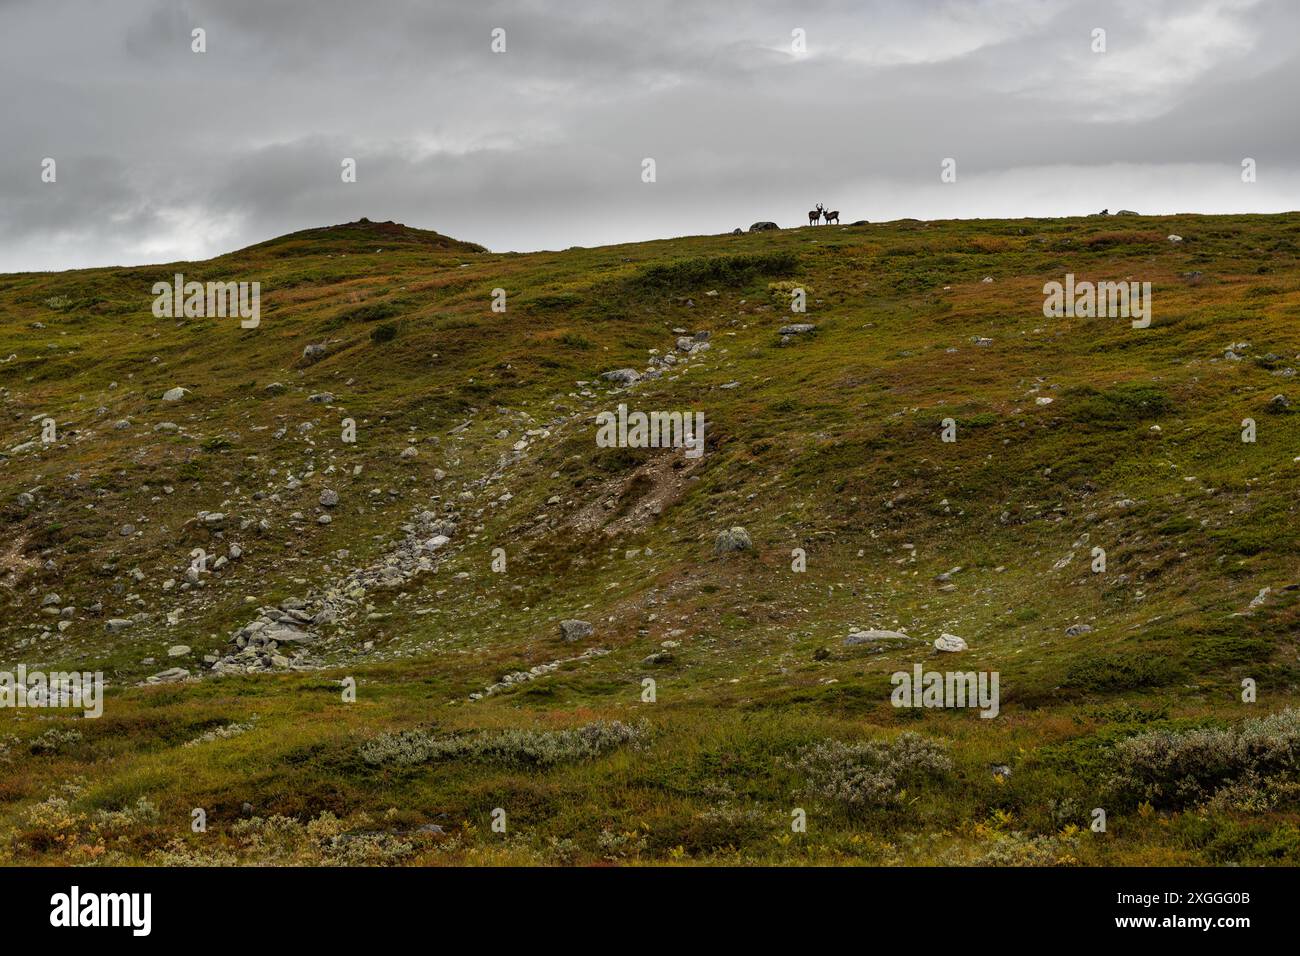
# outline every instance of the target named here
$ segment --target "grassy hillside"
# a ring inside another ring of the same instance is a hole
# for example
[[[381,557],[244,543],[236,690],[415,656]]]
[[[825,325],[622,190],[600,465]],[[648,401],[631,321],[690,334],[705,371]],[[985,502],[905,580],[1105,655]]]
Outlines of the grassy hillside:
[[[0,277],[0,668],[103,670],[110,686],[101,719],[58,710],[0,710],[0,860],[11,863],[99,862],[1066,864],[1300,863],[1300,662],[1297,658],[1300,416],[1290,413],[1300,355],[1300,214],[891,223],[698,237],[562,252],[503,254],[391,223],[357,223],[294,234],[206,262]],[[1081,279],[1151,281],[1155,316],[1146,330],[1116,318],[1044,318],[1043,285],[1069,273]],[[595,416],[624,402],[632,409],[705,412],[706,453],[597,447]],[[228,318],[155,318],[151,286],[180,272],[197,281],[260,281],[262,318],[254,330]],[[891,673],[925,669],[999,672],[1000,714],[891,706]],[[745,527],[753,547],[716,554],[720,531]],[[285,638],[259,652],[245,626],[260,619]],[[623,367],[649,374],[627,387],[600,377]],[[845,643],[864,628],[902,632],[901,638]],[[588,621],[591,634],[565,641],[561,620]],[[946,632],[970,648],[943,654],[931,645]],[[795,288],[806,290],[807,314],[790,312]]]

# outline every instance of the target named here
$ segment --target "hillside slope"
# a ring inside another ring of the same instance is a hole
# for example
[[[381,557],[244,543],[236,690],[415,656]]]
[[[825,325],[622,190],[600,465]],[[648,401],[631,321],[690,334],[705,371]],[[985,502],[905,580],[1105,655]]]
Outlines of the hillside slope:
[[[1300,421],[1291,411],[1300,356],[1300,214],[891,223],[688,238],[564,252],[505,254],[388,222],[308,230],[201,263],[0,276],[0,668],[102,670],[111,688],[100,719],[54,710],[0,710],[0,857],[10,862],[690,863],[1300,863],[1296,620]],[[998,716],[967,709],[893,707],[891,675],[915,666],[999,674]],[[1044,285],[1070,273],[1082,280],[1151,282],[1153,320],[1043,316]],[[596,416],[624,404],[632,410],[704,413],[706,450],[599,447]],[[153,284],[186,280],[261,282],[261,320],[155,317]],[[719,552],[719,533],[741,526],[752,546]],[[932,646],[946,632],[969,646],[954,654]]]

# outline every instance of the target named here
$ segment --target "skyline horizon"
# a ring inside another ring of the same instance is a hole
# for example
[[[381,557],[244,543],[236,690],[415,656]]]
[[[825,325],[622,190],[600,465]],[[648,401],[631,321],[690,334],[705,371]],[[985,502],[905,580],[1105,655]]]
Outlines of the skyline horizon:
[[[755,0],[739,18],[731,8],[668,0],[644,7],[577,0],[556,10],[511,0],[485,0],[475,5],[386,0],[381,17],[346,0],[281,0],[270,9],[252,0],[123,0],[112,5],[67,0],[54,15],[34,0],[0,0],[0,82],[7,88],[0,155],[0,268],[7,273],[202,259],[314,225],[368,217],[429,223],[489,248],[526,252],[725,231],[761,220],[798,224],[817,200],[842,210],[841,222],[1079,216],[1107,208],[1173,215],[1192,197],[1202,214],[1284,211],[1300,206],[1300,133],[1285,121],[1300,74],[1300,7],[1282,0],[1156,0],[1140,5],[1091,0],[809,0],[794,9],[779,0]]]
[[[261,245],[301,233],[366,222],[379,225],[393,224],[404,228],[435,233],[448,239],[483,246],[485,253],[496,255],[524,255],[554,253],[580,249],[590,250],[694,238],[735,234],[735,229],[716,232],[699,232],[624,239],[600,244],[578,244],[530,249],[495,249],[470,237],[449,233],[437,228],[393,220],[364,216],[341,223],[316,223],[266,237],[201,258],[106,263],[57,269],[38,269],[0,270],[0,275],[62,274],[72,272],[122,268],[160,267],[175,264],[192,264],[208,262],[255,248]],[[1188,211],[1148,213],[1137,210],[1118,209],[1114,211],[1058,215],[992,216],[943,216],[927,218],[904,216],[887,219],[843,221],[834,225],[838,228],[883,225],[909,221],[929,223],[994,221],[998,222],[1043,221],[1123,216],[1150,218],[1197,217],[1281,216],[1300,213],[1298,206],[1292,209],[1207,212]],[[780,231],[804,228],[823,229],[826,224],[811,225],[806,222],[786,225],[776,222]],[[739,227],[745,235],[752,230],[747,226]],[[753,224],[773,220],[755,220]]]

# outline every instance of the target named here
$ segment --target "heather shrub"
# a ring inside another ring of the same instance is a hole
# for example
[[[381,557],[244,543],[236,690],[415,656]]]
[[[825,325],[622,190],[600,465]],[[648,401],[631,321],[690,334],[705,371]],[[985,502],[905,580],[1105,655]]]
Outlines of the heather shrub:
[[[30,742],[30,752],[34,755],[46,755],[66,752],[68,747],[81,741],[83,736],[78,730],[62,730],[58,728],[50,728]]]
[[[1028,834],[1018,831],[997,834],[992,838],[991,845],[968,864],[968,865],[994,867],[1034,867],[1079,865],[1079,861],[1075,855],[1077,836]]]
[[[254,728],[252,722],[240,723],[236,722],[214,728],[189,741],[185,742],[183,746],[192,747],[200,744],[229,739],[243,734]]]
[[[876,741],[850,744],[838,740],[828,739],[801,749],[789,765],[804,776],[807,795],[854,807],[886,805],[897,800],[906,786],[951,771],[952,764],[944,745],[912,732],[905,732],[891,742]]]
[[[1293,795],[1300,764],[1300,712],[1288,709],[1276,714],[1248,720],[1233,728],[1204,728],[1182,731],[1156,730],[1121,741],[1114,749],[1116,768],[1110,782],[1112,790],[1129,799],[1174,808],[1200,804],[1213,800],[1226,805],[1247,805]]]
[[[515,730],[439,737],[433,731],[411,730],[381,735],[362,745],[359,756],[370,766],[408,766],[425,763],[451,761],[473,761],[514,766],[545,767],[561,763],[589,760],[621,747],[644,739],[648,732],[646,723],[632,725],[617,721],[598,721],[578,728],[555,731]]]

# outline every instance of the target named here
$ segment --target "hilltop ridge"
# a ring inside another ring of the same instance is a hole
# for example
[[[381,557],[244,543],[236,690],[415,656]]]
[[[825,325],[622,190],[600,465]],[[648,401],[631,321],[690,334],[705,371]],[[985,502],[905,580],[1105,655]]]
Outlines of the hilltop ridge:
[[[329,226],[304,229],[267,240],[217,257],[221,258],[265,252],[279,257],[295,255],[334,255],[372,252],[379,248],[423,249],[442,252],[479,253],[488,251],[480,245],[455,239],[431,230],[416,228],[392,221],[377,222],[364,218],[355,221]]]

